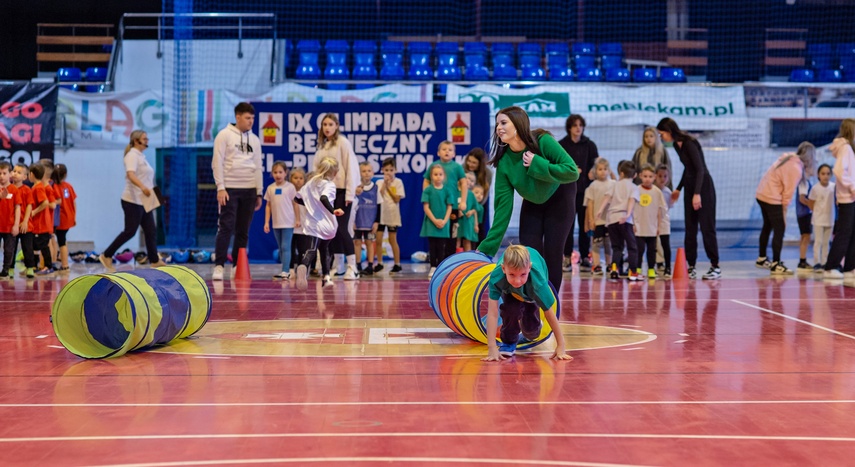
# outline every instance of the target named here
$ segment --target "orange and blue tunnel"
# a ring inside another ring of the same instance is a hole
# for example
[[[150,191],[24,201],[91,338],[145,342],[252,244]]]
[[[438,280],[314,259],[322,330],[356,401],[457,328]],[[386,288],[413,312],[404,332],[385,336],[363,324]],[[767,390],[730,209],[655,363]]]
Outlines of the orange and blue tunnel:
[[[490,275],[497,265],[487,256],[477,251],[471,251],[452,255],[439,264],[430,281],[429,288],[429,303],[437,317],[450,329],[459,335],[484,344],[488,343],[486,331],[486,306],[482,307],[482,298],[487,289]],[[524,349],[536,346],[546,341],[551,336],[552,331],[541,310],[541,320],[543,324],[541,333],[534,341],[521,338],[517,348]],[[555,289],[550,285],[555,300],[552,309],[556,316],[560,316],[560,306]],[[501,327],[501,316],[498,321]]]

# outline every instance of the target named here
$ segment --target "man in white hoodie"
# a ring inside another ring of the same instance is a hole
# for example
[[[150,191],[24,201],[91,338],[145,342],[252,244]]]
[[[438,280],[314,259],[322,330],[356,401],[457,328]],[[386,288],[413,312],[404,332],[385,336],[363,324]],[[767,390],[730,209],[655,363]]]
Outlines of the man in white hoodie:
[[[223,280],[224,267],[229,243],[234,233],[234,241],[232,252],[233,260],[237,261],[238,249],[247,247],[249,230],[254,211],[260,210],[262,203],[263,184],[262,173],[262,152],[259,138],[251,132],[255,116],[255,110],[251,104],[242,101],[235,108],[235,123],[229,125],[218,133],[215,139],[212,161],[213,176],[217,189],[217,198],[219,209],[219,218],[215,246],[215,264],[212,280]]]

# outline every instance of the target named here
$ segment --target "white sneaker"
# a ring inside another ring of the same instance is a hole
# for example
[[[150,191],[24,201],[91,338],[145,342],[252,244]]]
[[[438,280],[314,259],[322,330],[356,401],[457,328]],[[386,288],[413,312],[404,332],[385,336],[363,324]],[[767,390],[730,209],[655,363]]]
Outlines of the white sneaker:
[[[290,280],[290,275],[286,272],[280,272],[280,273],[273,276],[274,281],[275,280],[281,280],[286,281]]]
[[[212,274],[212,280],[217,281],[222,281],[224,276],[224,267],[219,265],[218,265],[214,267]]]
[[[325,288],[334,286],[335,284],[331,279],[329,275],[325,275],[327,276],[324,276],[322,286]]]
[[[307,277],[308,275],[308,268],[302,264],[297,267],[296,272],[296,287],[300,290],[306,290],[308,287]]]
[[[832,270],[827,270],[823,272],[823,280],[840,280],[844,279],[844,274],[840,271],[836,269],[830,269]]]
[[[433,274],[435,273],[436,267],[431,267],[428,275],[429,279],[432,278]]]
[[[721,275],[721,269],[717,267],[711,267],[708,272],[703,275],[702,278],[704,280],[715,280],[720,279]]]
[[[346,271],[343,277],[343,280],[348,281],[350,281],[357,280],[359,277],[355,272],[350,266],[347,266]]]
[[[851,271],[848,271],[843,273],[843,276],[844,280],[850,280],[848,281],[855,280],[855,270]]]

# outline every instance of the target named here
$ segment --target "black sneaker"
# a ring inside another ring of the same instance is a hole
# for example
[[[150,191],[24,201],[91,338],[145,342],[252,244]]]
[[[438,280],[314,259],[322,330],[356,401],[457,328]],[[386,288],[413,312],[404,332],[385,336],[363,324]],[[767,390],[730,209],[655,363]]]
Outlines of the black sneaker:
[[[765,257],[758,257],[757,261],[756,259],[755,265],[757,268],[766,269],[770,269],[772,265],[772,263]]]
[[[390,273],[397,273],[402,271],[402,269],[401,265],[397,264],[396,264],[390,269]]]
[[[798,270],[805,271],[811,271],[813,270],[813,266],[812,266],[806,261],[803,260],[798,263],[797,268]]]
[[[792,275],[793,271],[786,267],[782,261],[780,262],[774,262],[770,269],[772,275]]]
[[[688,278],[691,279],[696,279],[697,277],[697,273],[695,267],[689,267],[687,273],[688,271]]]
[[[374,274],[374,270],[372,265],[370,263],[366,268],[362,269],[359,273],[359,276],[370,276]]]
[[[672,273],[670,269],[668,268],[664,268],[662,274],[663,277],[667,279],[670,278],[672,278]]]
[[[375,273],[379,272],[384,269],[384,266],[382,262],[378,262],[377,265],[375,265],[373,270],[374,272]]]
[[[586,258],[585,258],[580,261],[579,268],[580,272],[591,272],[592,266],[591,262]]]
[[[718,267],[711,267],[702,277],[703,280],[715,280],[720,279],[721,275],[721,269]],[[779,265],[783,267],[783,264],[779,264]]]
[[[617,266],[614,262],[611,266],[609,275],[610,279],[615,280],[619,279],[619,273],[617,267]]]

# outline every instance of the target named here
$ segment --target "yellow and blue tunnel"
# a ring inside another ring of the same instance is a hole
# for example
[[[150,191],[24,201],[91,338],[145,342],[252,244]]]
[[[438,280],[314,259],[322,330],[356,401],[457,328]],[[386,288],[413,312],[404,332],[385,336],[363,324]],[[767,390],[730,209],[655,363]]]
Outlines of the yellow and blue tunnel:
[[[487,344],[486,325],[486,306],[482,307],[482,297],[486,291],[491,273],[497,265],[487,256],[477,251],[471,251],[452,255],[439,264],[430,281],[429,288],[429,303],[437,317],[450,329],[457,334],[481,343]],[[541,311],[542,330],[537,339],[531,341],[521,338],[517,348],[522,349],[530,348],[545,342],[553,333]],[[556,316],[560,317],[560,305],[554,287],[550,284],[555,301],[552,310]],[[498,324],[501,328],[501,316]],[[498,336],[493,337],[499,342]]]
[[[99,274],[82,276],[71,281],[61,290],[53,304],[51,317],[55,334],[63,346],[73,354],[90,359],[116,357],[128,352],[164,344],[176,339],[189,337],[200,330],[208,320],[211,310],[211,294],[203,279],[192,270],[181,266],[168,266],[159,268],[109,274]]]

